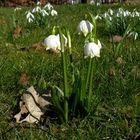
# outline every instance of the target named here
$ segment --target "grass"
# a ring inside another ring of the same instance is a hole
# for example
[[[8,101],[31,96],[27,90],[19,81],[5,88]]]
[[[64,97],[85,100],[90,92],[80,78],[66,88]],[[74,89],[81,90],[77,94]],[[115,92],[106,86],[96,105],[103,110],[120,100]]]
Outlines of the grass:
[[[139,119],[140,115],[140,58],[139,60],[140,52],[139,44],[140,42],[140,37],[134,43],[132,39],[126,39],[121,47],[121,54],[116,55],[112,45],[109,41],[109,35],[105,32],[103,23],[97,23],[97,30],[99,38],[103,44],[103,48],[101,52],[101,56],[98,61],[97,66],[97,72],[95,73],[93,81],[94,85],[93,90],[98,99],[98,105],[96,111],[92,114],[87,115],[85,118],[75,118],[67,124],[59,124],[55,119],[47,118],[44,124],[47,128],[46,132],[42,131],[37,125],[25,123],[26,124],[16,124],[13,117],[17,110],[19,98],[22,94],[29,86],[34,85],[41,86],[41,83],[45,81],[46,85],[50,82],[58,85],[62,85],[62,76],[60,56],[56,54],[50,54],[42,50],[36,50],[32,49],[33,44],[40,42],[51,33],[52,27],[55,25],[63,25],[68,27],[71,33],[72,39],[72,44],[74,57],[74,61],[79,68],[80,66],[80,59],[82,55],[83,47],[82,39],[77,36],[76,28],[78,24],[83,18],[85,14],[89,11],[94,14],[101,12],[102,13],[110,7],[114,9],[118,8],[120,6],[104,5],[97,9],[96,7],[89,5],[64,5],[55,7],[58,12],[58,16],[49,20],[49,27],[38,28],[30,27],[26,22],[24,16],[25,10],[29,8],[23,8],[20,15],[18,15],[17,19],[22,29],[22,33],[17,39],[13,38],[13,33],[15,29],[13,19],[14,8],[0,8],[0,58],[0,140],[6,139],[23,140],[31,139],[29,140],[42,139],[63,139],[84,140],[88,139],[96,140],[100,140],[104,139],[109,140],[132,140],[140,131],[140,123]],[[29,76],[28,86],[23,86],[18,83],[21,73],[26,71]],[[139,5],[135,6],[123,6],[131,11],[135,8],[139,9]],[[122,62],[116,60],[121,57]]]

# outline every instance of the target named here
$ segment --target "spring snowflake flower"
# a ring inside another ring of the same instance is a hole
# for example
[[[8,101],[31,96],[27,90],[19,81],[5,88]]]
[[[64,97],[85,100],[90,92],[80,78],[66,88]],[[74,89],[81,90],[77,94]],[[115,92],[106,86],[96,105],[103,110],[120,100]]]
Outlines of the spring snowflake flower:
[[[26,18],[30,24],[31,21],[32,23],[35,18],[33,14],[29,11],[27,11],[26,14]]]
[[[53,9],[53,6],[49,3],[47,3],[44,7],[45,9],[46,7],[49,11]]]
[[[38,0],[37,5],[41,5],[41,1],[40,3]]]
[[[132,36],[134,39],[135,41],[138,37],[138,33],[133,31],[134,32],[130,32],[128,36],[128,37]]]
[[[57,11],[56,10],[52,10],[51,12],[51,16],[53,16],[57,15]]]
[[[86,20],[82,20],[79,24],[77,30],[78,28],[78,32],[80,35],[81,31],[84,35],[86,37],[88,33],[92,32],[93,28],[93,26],[88,20],[84,21]]]
[[[110,8],[108,11],[111,16],[114,14],[113,10]]]
[[[102,4],[99,2],[97,2],[97,6],[100,6]]]
[[[33,8],[32,13],[36,13],[41,11],[41,8],[39,6],[35,6],[37,7]]]
[[[20,7],[16,7],[14,10],[14,12],[21,10],[21,8]]]
[[[58,34],[56,35],[50,35],[46,38],[45,39],[43,43],[43,44],[46,48],[46,50],[51,50],[49,49],[58,50],[60,51],[61,49],[61,47],[60,43],[61,45],[60,40],[60,35]],[[64,39],[64,44],[66,47],[67,43],[67,37],[66,39],[65,35],[63,35]]]
[[[63,33],[64,43],[65,48],[67,45],[67,39],[65,35]],[[60,41],[60,35],[59,34],[55,35],[59,38]]]
[[[87,42],[84,47],[84,52],[85,58],[90,57],[92,58],[96,56],[96,57],[100,57],[100,50],[102,47],[100,41],[98,40],[97,44],[94,42]]]
[[[43,43],[43,44],[46,48],[46,50],[52,49],[56,50],[56,49],[60,50],[61,49],[60,46],[60,40],[58,36],[55,35],[51,35],[46,38],[45,39]]]
[[[41,13],[43,17],[46,16],[50,15],[48,14],[50,13],[46,12],[47,11],[43,9],[39,12]]]
[[[95,18],[95,20],[99,20],[97,19],[101,20],[103,18],[101,16],[97,15]]]

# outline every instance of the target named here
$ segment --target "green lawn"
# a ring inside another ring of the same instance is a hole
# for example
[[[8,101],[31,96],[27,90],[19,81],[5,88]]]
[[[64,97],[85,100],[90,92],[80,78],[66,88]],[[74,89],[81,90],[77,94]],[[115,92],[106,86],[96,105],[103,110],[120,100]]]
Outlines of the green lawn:
[[[42,80],[45,84],[52,83],[58,85],[62,85],[63,77],[62,78],[61,59],[60,54],[53,54],[46,52],[44,48],[34,50],[33,45],[41,42],[46,37],[51,34],[53,26],[66,26],[70,31],[72,39],[72,45],[75,65],[80,69],[80,64],[83,53],[83,38],[77,35],[77,25],[89,11],[94,15],[105,12],[109,8],[116,9],[120,7],[117,5],[105,5],[98,7],[91,5],[87,5],[70,5],[54,6],[58,13],[58,16],[54,17],[49,17],[48,22],[48,26],[40,27],[30,26],[25,19],[25,11],[29,8],[24,8],[14,17],[14,8],[0,8],[0,139],[11,140],[42,140],[46,139],[50,140],[54,139],[77,140],[132,140],[140,131],[140,44],[140,37],[135,41],[131,38],[125,38],[121,46],[121,51],[117,55],[114,50],[118,43],[110,43],[110,35],[106,30],[105,24],[97,21],[97,35],[102,44],[101,56],[97,62],[97,69],[93,81],[93,93],[98,97],[98,105],[94,113],[92,113],[83,118],[78,117],[74,118],[67,124],[60,124],[54,119],[47,117],[46,121],[42,125],[47,126],[47,131],[42,131],[38,125],[25,123],[23,124],[16,124],[13,116],[17,113],[18,109],[19,98],[28,87],[32,85],[41,86]],[[28,84],[24,86],[18,83],[22,72],[26,72],[29,77]],[[15,24],[14,19],[15,17],[17,23],[22,29],[18,37],[14,38]],[[132,11],[135,7],[140,13],[140,5],[134,6],[124,6],[124,8]],[[140,25],[136,27],[136,31],[140,34]],[[122,62],[117,61],[120,57]]]

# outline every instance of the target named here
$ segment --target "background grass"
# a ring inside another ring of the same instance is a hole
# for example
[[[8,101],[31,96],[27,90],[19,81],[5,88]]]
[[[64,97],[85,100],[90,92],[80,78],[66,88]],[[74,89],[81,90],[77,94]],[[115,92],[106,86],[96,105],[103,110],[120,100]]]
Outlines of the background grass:
[[[72,44],[74,57],[74,61],[79,68],[80,66],[80,59],[83,54],[83,41],[77,34],[76,29],[78,24],[83,18],[88,11],[89,11],[95,15],[98,13],[103,13],[109,8],[117,9],[120,6],[108,5],[104,5],[98,8],[91,5],[64,5],[60,6],[55,6],[55,8],[58,12],[58,16],[48,19],[48,27],[36,28],[26,23],[25,16],[25,11],[29,8],[23,8],[16,17],[17,22],[22,28],[22,34],[16,39],[12,36],[15,29],[13,18],[14,8],[0,8],[0,139],[12,139],[17,140],[21,139],[24,140],[31,139],[29,140],[50,139],[63,139],[84,140],[88,139],[97,140],[107,139],[112,140],[132,140],[140,131],[140,58],[139,60],[140,52],[140,38],[135,42],[131,39],[126,39],[123,44],[121,53],[119,55],[115,55],[114,49],[110,41],[110,37],[105,31],[105,27],[103,23],[97,23],[97,28],[98,36],[103,45],[103,49],[101,51],[101,56],[98,61],[97,68],[94,78],[94,93],[98,98],[99,103],[96,111],[85,118],[76,118],[67,124],[58,124],[56,120],[48,117],[43,125],[47,126],[47,132],[40,130],[40,126],[27,124],[16,124],[13,118],[17,111],[19,98],[22,94],[29,86],[34,85],[41,86],[42,81],[48,84],[48,82],[54,83],[58,85],[62,85],[62,75],[60,57],[58,54],[50,54],[42,50],[38,50],[32,49],[33,44],[40,42],[51,33],[52,27],[55,25],[62,25],[67,26],[71,33],[72,39]],[[18,81],[22,72],[26,72],[29,76],[29,83],[25,86],[20,85]],[[125,9],[129,9],[131,11],[136,7],[139,11],[140,5],[135,6],[124,6]],[[119,63],[115,60],[121,56],[123,63]],[[139,31],[139,27],[137,31]]]

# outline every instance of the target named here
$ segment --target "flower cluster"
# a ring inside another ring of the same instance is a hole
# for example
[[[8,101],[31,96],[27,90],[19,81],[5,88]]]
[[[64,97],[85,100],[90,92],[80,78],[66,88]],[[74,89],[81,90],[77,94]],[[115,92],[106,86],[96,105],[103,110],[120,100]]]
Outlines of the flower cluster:
[[[77,28],[78,32],[78,34],[83,34],[85,38],[84,53],[84,58],[90,57],[91,58],[96,57],[100,57],[100,50],[102,47],[100,42],[97,38],[96,40],[96,36],[95,33],[93,38],[93,34],[92,32],[94,28],[94,31],[96,27],[91,22],[87,20],[82,20],[79,24]],[[47,52],[47,50],[52,50],[61,52],[63,51],[61,47],[60,35],[58,34],[56,35],[52,34],[45,38],[42,44],[45,46]],[[68,46],[67,45],[68,40],[66,36],[63,34],[64,43],[64,47]]]
[[[26,11],[26,18],[29,23],[35,23],[35,24],[40,26],[41,25],[47,24],[46,23],[47,18],[45,17],[50,16],[55,16],[57,15],[57,11],[55,10],[54,10],[53,6],[49,3],[48,3],[43,7],[41,7],[41,3],[39,2],[38,2],[35,8],[34,8],[30,11]]]
[[[124,33],[129,25],[131,25],[132,29],[132,31],[128,33],[128,36],[132,36],[133,35],[137,40],[138,34],[139,33],[135,32],[135,25],[137,25],[137,24],[140,20],[140,12],[139,12],[135,9],[131,12],[127,10],[125,10],[122,8],[116,9],[118,10],[113,10],[110,8],[109,10],[104,13],[100,15],[98,15],[94,18],[97,20],[101,20],[105,22],[106,26],[106,30],[111,33],[117,33],[121,35],[124,34]]]
[[[100,41],[95,39],[96,37],[96,35],[92,33],[93,29],[96,30],[94,26],[90,21],[86,20],[82,20],[79,24],[77,28],[78,30],[79,35],[81,33],[83,33],[83,35],[89,39],[84,39],[86,40],[85,42],[84,49],[84,53],[85,57],[84,58],[90,57],[91,58],[96,57],[94,56],[99,57],[100,57],[100,50],[102,47]],[[89,37],[88,36],[89,34],[92,36],[88,38]]]
[[[132,17],[130,18],[138,17],[140,21],[140,12],[139,12],[135,9],[131,12],[127,10],[125,10],[122,8],[120,8],[116,10],[115,11],[110,8],[111,9],[107,9],[109,10],[103,14],[99,15],[96,16],[95,19],[102,19],[107,18],[111,21],[112,21],[114,17],[119,17],[117,18],[122,17]]]

